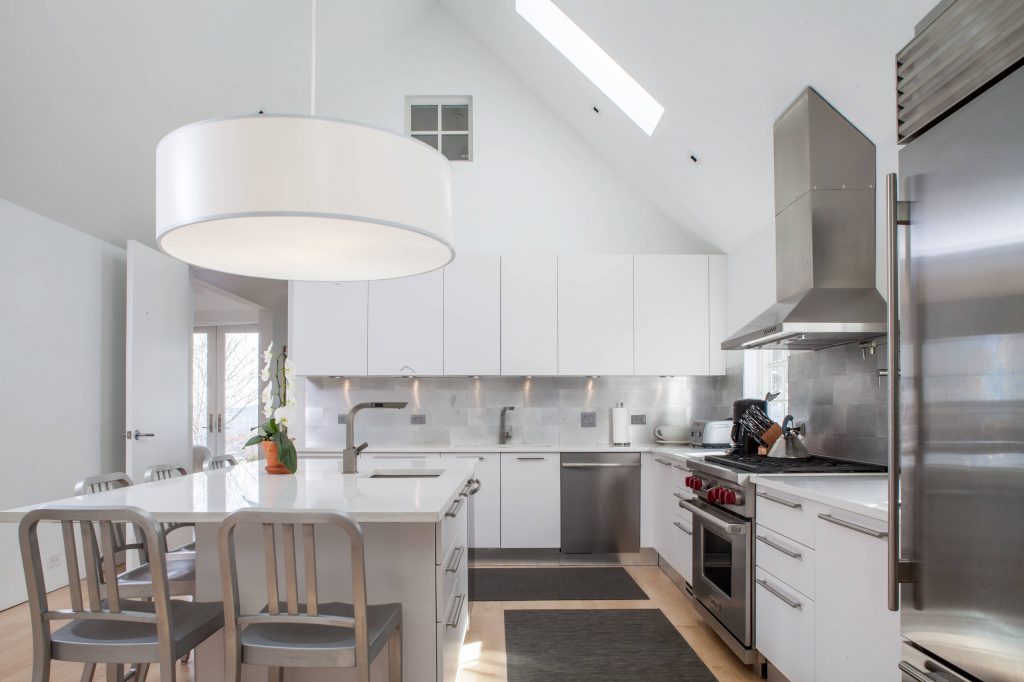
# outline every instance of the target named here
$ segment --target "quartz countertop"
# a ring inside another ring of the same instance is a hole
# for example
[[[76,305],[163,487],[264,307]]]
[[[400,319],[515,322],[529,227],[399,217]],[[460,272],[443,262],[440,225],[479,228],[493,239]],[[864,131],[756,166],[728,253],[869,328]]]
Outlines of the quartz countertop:
[[[708,449],[682,445],[649,444],[622,446],[613,446],[609,444],[539,444],[535,445],[523,444],[463,446],[431,445],[373,445],[362,452],[366,454],[383,453],[407,453],[411,454],[434,453],[469,453],[490,454],[506,452],[513,453],[603,452],[648,452],[686,459],[723,454],[724,449]],[[339,457],[343,448],[301,448],[298,452],[300,456],[306,458]]]
[[[66,498],[47,503],[0,511],[0,522],[18,522],[27,511],[44,505],[107,506],[134,506],[150,512],[159,522],[218,522],[234,511],[245,508],[258,508],[270,510],[327,509],[342,511],[361,522],[439,522],[475,470],[475,460],[457,460],[441,462],[433,469],[444,470],[438,478],[370,478],[367,473],[341,474],[339,459],[308,459],[301,459],[296,475],[268,475],[258,462],[243,463],[231,468],[206,472],[83,496]]]
[[[886,474],[759,474],[751,477],[756,486],[769,488],[827,505],[887,522],[888,518],[888,479]]]

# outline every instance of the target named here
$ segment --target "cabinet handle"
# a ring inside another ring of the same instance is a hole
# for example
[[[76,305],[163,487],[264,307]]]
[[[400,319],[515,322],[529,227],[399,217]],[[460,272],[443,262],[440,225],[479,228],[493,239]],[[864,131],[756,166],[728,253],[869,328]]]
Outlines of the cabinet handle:
[[[445,624],[447,628],[452,628],[456,627],[461,619],[461,614],[465,601],[465,596],[460,594],[455,598],[458,603],[454,605],[450,613],[450,617],[447,619]]]
[[[888,537],[888,532],[884,531],[879,531],[844,520],[825,513],[819,513],[818,518],[857,532],[881,539]]]
[[[678,522],[677,521],[673,521],[673,525],[677,527],[680,530],[688,535],[692,535],[692,529],[688,529],[683,526]]]
[[[767,493],[757,491],[756,496],[785,506],[794,509],[802,509],[802,504],[798,502],[794,502],[773,496]]]
[[[543,457],[517,457],[516,459],[519,461],[543,461],[547,458]]]
[[[689,469],[685,466],[677,464],[672,464],[672,467],[680,470],[687,471]]]
[[[452,504],[448,510],[444,516],[453,518],[457,517],[465,501],[466,497],[459,496]]]
[[[756,579],[755,582],[765,588],[769,592],[781,600],[788,606],[792,608],[798,609],[802,608],[802,604],[798,601],[792,599],[780,591],[773,587],[763,579]]]
[[[933,682],[934,677],[922,671],[915,666],[906,661],[899,661],[898,666],[899,670],[911,678],[916,682]]]
[[[455,551],[456,554],[453,558],[445,568],[445,573],[456,573],[461,563],[466,551],[465,546],[458,546]]]
[[[691,498],[684,497],[681,493],[675,492],[673,492],[673,496],[680,500],[686,500]]]
[[[797,551],[792,550],[772,540],[768,537],[764,535],[756,535],[756,538],[767,545],[795,559],[802,559],[802,553]]]
[[[561,468],[619,468],[623,467],[628,468],[636,468],[641,465],[638,463],[562,463]]]
[[[661,459],[655,458],[655,460],[654,461],[660,464],[665,465],[671,465],[670,461],[663,460]]]

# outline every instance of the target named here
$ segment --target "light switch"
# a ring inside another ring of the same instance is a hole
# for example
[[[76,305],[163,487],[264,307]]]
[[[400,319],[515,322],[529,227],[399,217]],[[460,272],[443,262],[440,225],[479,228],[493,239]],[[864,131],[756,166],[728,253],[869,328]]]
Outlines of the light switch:
[[[597,412],[581,412],[581,427],[597,427]]]

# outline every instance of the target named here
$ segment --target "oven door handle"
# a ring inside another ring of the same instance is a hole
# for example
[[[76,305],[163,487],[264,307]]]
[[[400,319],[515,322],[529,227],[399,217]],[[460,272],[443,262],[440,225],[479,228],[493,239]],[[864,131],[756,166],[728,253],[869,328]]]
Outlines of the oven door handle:
[[[679,507],[688,510],[706,524],[724,533],[731,535],[745,535],[748,531],[748,526],[744,523],[730,523],[722,519],[687,500],[678,500]]]

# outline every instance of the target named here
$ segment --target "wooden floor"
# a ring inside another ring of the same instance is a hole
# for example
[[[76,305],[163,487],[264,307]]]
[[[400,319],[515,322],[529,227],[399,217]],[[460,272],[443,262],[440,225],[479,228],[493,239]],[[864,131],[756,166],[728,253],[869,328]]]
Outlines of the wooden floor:
[[[720,681],[729,682],[757,680],[750,668],[742,665],[703,622],[688,600],[659,568],[651,566],[631,566],[626,568],[651,599],[643,601],[608,601],[478,602],[470,603],[471,623],[463,648],[459,682],[506,682],[506,667],[504,641],[504,611],[515,609],[620,609],[659,608]],[[0,639],[4,646],[4,652],[0,657],[0,680],[15,682],[31,680],[31,636],[27,605],[22,605],[0,612]],[[51,682],[78,682],[81,674],[81,665],[53,662]],[[56,608],[69,608],[67,588],[51,594],[51,605]],[[194,682],[192,665],[178,665],[177,682]],[[159,680],[158,671],[153,670],[147,678],[151,682]],[[97,671],[96,680],[104,680],[102,669]]]

